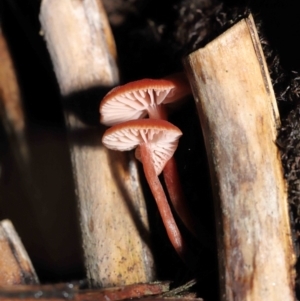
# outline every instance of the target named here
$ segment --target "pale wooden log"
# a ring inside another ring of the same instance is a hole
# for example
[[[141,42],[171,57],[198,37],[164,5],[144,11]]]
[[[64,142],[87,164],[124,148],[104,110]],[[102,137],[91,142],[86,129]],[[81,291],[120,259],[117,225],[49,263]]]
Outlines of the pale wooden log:
[[[42,24],[43,32],[47,41],[47,46],[53,61],[54,68],[62,94],[65,95],[77,91],[96,86],[110,86],[118,83],[118,70],[115,65],[116,55],[116,50],[114,40],[101,0],[67,0],[63,1],[47,0],[43,0],[41,5],[40,16],[40,20]]]
[[[29,257],[21,241],[12,224],[10,220],[4,220],[0,222],[0,286],[10,285],[31,284],[35,284],[39,283],[38,279]]]
[[[276,146],[276,130],[279,125],[279,115],[269,75],[252,16],[235,25],[205,47],[196,51],[185,58],[184,62],[191,84],[203,130],[210,168],[216,212],[221,293],[221,300],[270,301],[295,300],[294,289],[294,270],[295,258],[292,242],[288,211],[287,194],[279,152]]]
[[[101,139],[103,132],[103,128],[95,128],[87,125],[70,111],[66,110],[65,114],[70,136],[70,144],[76,190],[79,203],[83,244],[88,278],[92,286],[113,286],[152,281],[154,277],[153,259],[150,250],[147,237],[149,233],[146,207],[139,180],[136,162],[132,157],[125,153],[113,152],[102,146]],[[93,87],[112,87],[118,83],[118,71],[115,59],[115,46],[101,2],[97,0],[67,0],[63,1],[43,0],[40,13],[40,20],[62,94],[66,95]]]

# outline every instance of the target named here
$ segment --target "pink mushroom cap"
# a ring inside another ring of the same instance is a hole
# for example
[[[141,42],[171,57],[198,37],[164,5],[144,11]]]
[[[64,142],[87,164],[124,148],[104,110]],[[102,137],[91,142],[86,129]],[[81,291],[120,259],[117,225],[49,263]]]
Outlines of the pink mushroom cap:
[[[133,120],[118,124],[106,130],[102,139],[103,144],[109,149],[123,151],[131,150],[136,148],[135,154],[138,160],[140,160],[139,145],[143,143],[149,145],[151,150],[152,158],[156,174],[159,175],[167,162],[173,155],[178,145],[178,141],[182,134],[180,129],[167,121],[154,119],[143,119],[139,120]]]
[[[190,85],[185,77],[181,72],[163,79],[144,79],[131,82],[117,87],[111,90],[103,99],[100,105],[100,123],[110,126],[130,120],[141,119],[148,115],[149,111],[154,110],[158,106],[162,104],[168,104],[174,102],[183,98],[191,93]]]

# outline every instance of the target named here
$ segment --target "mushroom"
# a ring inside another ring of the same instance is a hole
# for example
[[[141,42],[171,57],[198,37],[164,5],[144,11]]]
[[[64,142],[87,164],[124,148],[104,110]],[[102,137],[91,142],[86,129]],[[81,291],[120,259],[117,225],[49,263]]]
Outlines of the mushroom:
[[[148,115],[149,118],[167,120],[167,115],[164,105],[173,103],[183,98],[191,93],[189,84],[183,73],[177,73],[162,79],[144,79],[131,82],[113,89],[104,97],[100,105],[101,123],[109,126],[121,123],[129,120],[142,119]],[[175,160],[172,156],[163,169],[163,173],[165,182],[170,198],[175,210],[187,228],[195,235],[195,231],[194,220],[189,211],[187,205],[181,185]]]
[[[191,93],[190,87],[185,77],[182,73],[178,73],[163,79],[144,79],[135,81],[113,88],[102,100],[100,107],[100,122],[105,125],[110,126],[130,120],[141,119],[147,115],[151,118],[158,119],[167,119],[164,105],[173,103],[183,98]]]
[[[170,240],[173,246],[180,257],[184,260],[185,246],[184,241],[175,221],[162,186],[159,180],[158,176],[163,169],[166,163],[173,155],[177,147],[179,138],[182,134],[179,128],[164,120],[143,119],[129,121],[116,125],[106,130],[102,139],[103,144],[108,148],[113,150],[126,151],[136,148],[135,154],[138,160],[142,161],[145,176],[158,207],[160,214]]]

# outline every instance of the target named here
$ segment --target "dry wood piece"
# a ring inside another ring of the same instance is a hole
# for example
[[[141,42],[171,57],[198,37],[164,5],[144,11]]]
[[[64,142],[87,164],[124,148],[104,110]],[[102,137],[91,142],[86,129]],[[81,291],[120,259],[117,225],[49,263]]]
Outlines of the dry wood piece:
[[[36,274],[29,257],[21,241],[12,224],[9,220],[4,220],[0,222],[0,286],[10,285],[27,284],[36,284],[39,282]]]
[[[86,125],[79,117],[66,109],[65,116],[70,135],[70,146],[77,194],[80,207],[81,227],[87,272],[87,276],[92,286],[113,286],[152,281],[154,277],[153,261],[148,242],[148,223],[145,202],[142,192],[135,160],[129,155],[107,150],[101,143],[102,131]],[[63,1],[43,0],[40,13],[40,18],[47,45],[51,55],[56,75],[63,95],[67,95],[74,92],[81,92],[90,87],[112,87],[118,83],[118,71],[115,60],[116,53],[114,43],[101,2],[97,0],[69,0]]]
[[[28,301],[33,300],[60,300],[91,301],[95,300],[102,301],[107,301],[128,300],[134,298],[140,298],[153,296],[154,300],[159,296],[168,291],[170,286],[169,282],[156,282],[158,283],[142,284],[136,284],[127,286],[123,286],[105,289],[81,290],[79,287],[78,283],[61,283],[53,285],[21,285],[12,287],[4,286],[0,287],[0,300],[7,300],[11,301],[16,300],[24,300]],[[158,300],[162,300],[165,298],[161,298]]]
[[[185,59],[185,65],[192,87],[204,134],[210,167],[217,219],[221,294],[221,300],[256,300],[270,301],[295,300],[294,291],[294,270],[295,258],[292,243],[288,212],[286,184],[284,180],[279,151],[276,146],[276,130],[279,125],[279,115],[270,79],[252,16],[241,21],[205,47],[194,52]]]
[[[115,66],[116,50],[114,40],[101,0],[90,0],[86,1],[76,0],[59,1],[51,0],[43,0],[41,6],[40,19],[47,43],[48,49],[52,58],[54,68],[62,94],[65,95],[75,91],[80,91],[87,88],[97,86],[110,86],[118,83],[118,70]]]
[[[187,291],[189,287],[189,283],[170,291],[170,282],[155,282],[157,283],[143,284],[137,284],[104,289],[82,290],[79,287],[78,283],[61,283],[53,285],[18,285],[13,288],[5,286],[0,287],[0,300],[5,301],[12,301],[17,300],[30,301],[34,300],[47,301],[69,300],[80,301],[95,301],[93,300],[104,301],[132,300],[163,301],[174,301],[179,300],[196,301],[204,301],[200,298],[196,298],[194,293],[190,293]]]
[[[28,183],[29,155],[25,132],[25,119],[23,111],[21,98],[15,71],[7,43],[2,31],[0,27],[0,111],[1,121],[4,126],[11,144],[13,145],[12,149],[22,175],[25,182]]]
[[[117,287],[99,290],[79,291],[77,299],[81,300],[90,301],[97,300],[101,301],[105,301],[109,300],[112,301],[128,299],[145,297],[149,296],[160,295],[168,291],[170,287],[170,282],[156,282],[158,283],[140,284],[135,284],[121,287]]]

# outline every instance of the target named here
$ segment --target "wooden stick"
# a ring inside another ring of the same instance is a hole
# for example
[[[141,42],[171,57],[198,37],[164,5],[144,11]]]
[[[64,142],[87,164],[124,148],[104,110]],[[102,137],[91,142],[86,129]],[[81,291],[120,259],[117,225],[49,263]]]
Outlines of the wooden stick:
[[[128,154],[110,151],[101,145],[102,128],[89,127],[76,113],[66,109],[65,114],[70,137],[70,146],[77,194],[80,210],[82,237],[88,278],[92,286],[113,286],[152,281],[154,277],[153,259],[149,247],[147,237],[149,233],[146,206],[142,192],[135,160]],[[48,47],[62,94],[67,95],[80,91],[86,102],[90,101],[88,92],[81,92],[92,87],[110,87],[118,84],[118,71],[115,60],[116,54],[114,43],[103,7],[100,1],[94,0],[81,1],[77,0],[56,1],[52,0],[43,0],[40,13],[40,18]],[[67,99],[62,99],[66,106]]]
[[[144,284],[138,284],[121,287],[102,289],[84,290],[80,290],[77,284],[73,283],[49,285],[23,285],[15,286],[13,290],[11,287],[0,287],[0,297],[1,301],[12,301],[16,300],[31,301],[39,300],[40,301],[60,301],[64,300],[83,301],[92,301],[96,300],[101,301],[108,301],[106,300],[116,301],[137,299],[141,301],[176,301],[180,300],[193,301],[204,301],[200,298],[196,298],[194,294],[192,293],[176,291],[175,290],[169,291],[169,282],[156,282],[158,283]],[[170,296],[165,296],[165,293],[170,293]]]
[[[28,175],[29,173],[29,153],[25,130],[25,120],[20,92],[15,71],[15,70],[5,37],[0,27],[0,105],[0,111],[1,121],[5,129],[17,162],[24,182],[28,185],[29,179]]]
[[[51,301],[60,300],[89,301],[97,300],[102,301],[112,300],[111,301],[125,300],[144,297],[145,298],[160,296],[166,292],[172,292],[169,290],[170,284],[169,282],[155,282],[157,283],[143,284],[138,284],[102,289],[95,289],[91,290],[87,289],[81,290],[77,283],[60,283],[53,285],[20,285],[12,287],[6,286],[0,286],[0,300],[4,301],[5,300],[24,300],[28,301],[33,300],[53,300]]]
[[[279,125],[279,115],[270,79],[253,20],[251,16],[241,21],[205,47],[189,55],[184,62],[191,84],[204,134],[211,174],[212,185],[215,201],[219,255],[219,260],[221,291],[221,300],[268,301],[295,300],[294,289],[294,271],[295,257],[292,243],[288,212],[286,184],[284,180],[279,151],[276,146],[276,130]]]
[[[0,222],[0,286],[10,285],[31,284],[35,284],[39,283],[38,279],[29,257],[21,241],[12,224],[9,220],[4,220]]]

